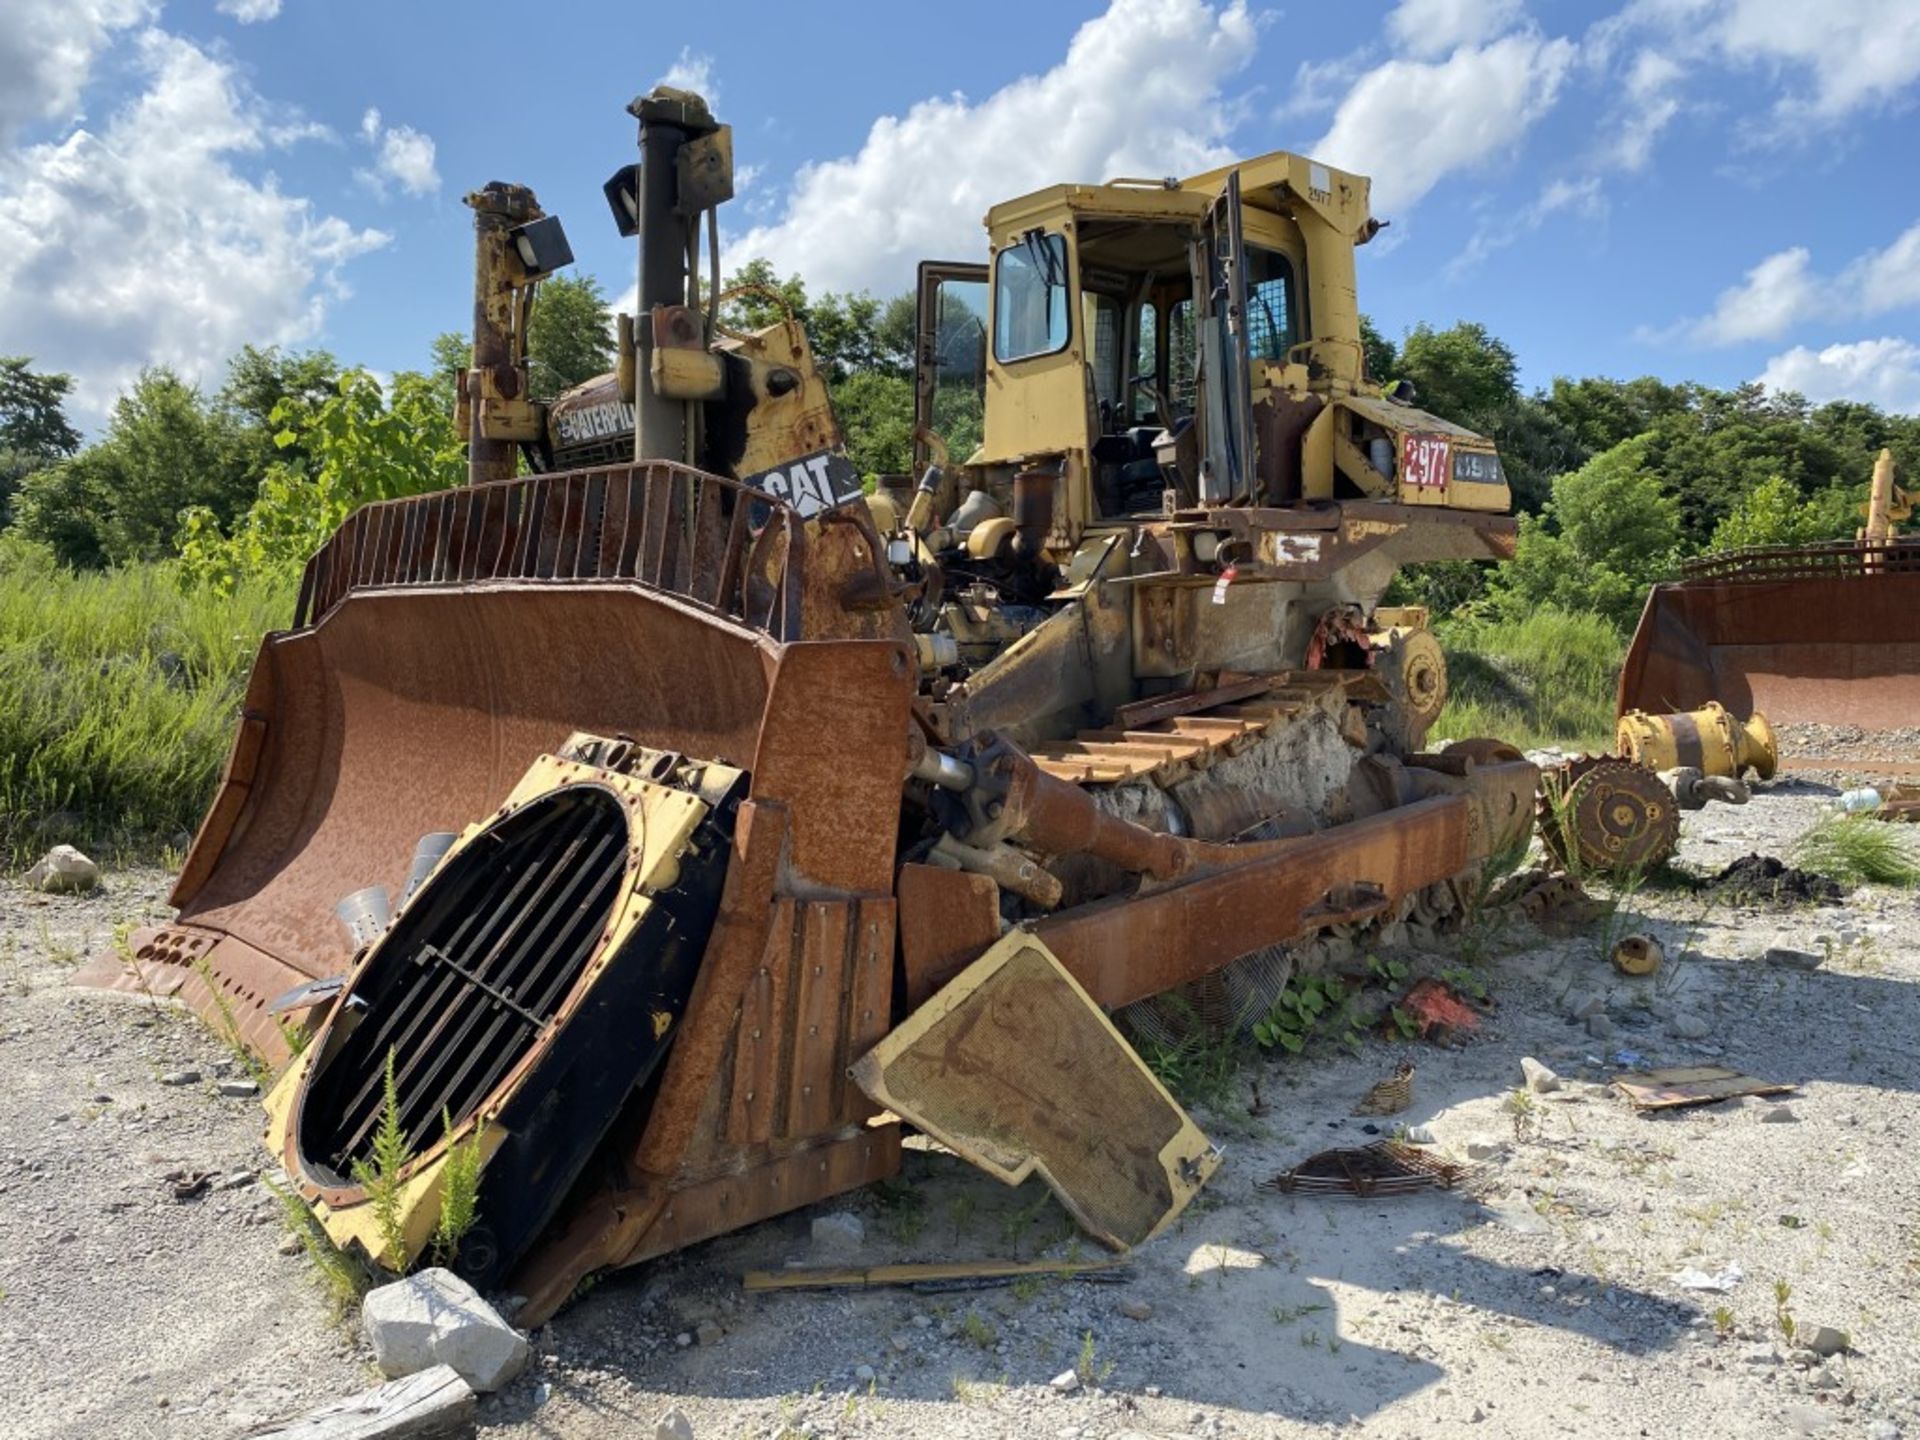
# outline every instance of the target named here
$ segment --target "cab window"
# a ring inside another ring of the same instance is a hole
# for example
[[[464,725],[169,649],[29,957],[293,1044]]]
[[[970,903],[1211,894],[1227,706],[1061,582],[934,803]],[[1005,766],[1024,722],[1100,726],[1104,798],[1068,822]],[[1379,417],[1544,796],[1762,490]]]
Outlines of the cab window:
[[[1063,236],[1035,230],[999,252],[995,260],[993,315],[995,359],[1002,363],[1063,350],[1069,341],[1070,326],[1067,299],[1067,250]]]
[[[1149,377],[1149,383],[1132,387],[1131,410],[1134,423],[1142,423],[1156,419],[1154,389],[1159,384],[1157,350],[1157,312],[1151,301],[1144,301],[1137,307],[1135,357],[1128,381],[1135,377]]]
[[[1247,327],[1249,359],[1284,364],[1287,350],[1298,342],[1294,334],[1293,271],[1289,258],[1280,253],[1250,246],[1248,250]]]
[[[1084,298],[1090,343],[1092,376],[1096,400],[1103,405],[1113,405],[1120,399],[1124,379],[1119,372],[1121,303],[1108,295],[1088,294]]]

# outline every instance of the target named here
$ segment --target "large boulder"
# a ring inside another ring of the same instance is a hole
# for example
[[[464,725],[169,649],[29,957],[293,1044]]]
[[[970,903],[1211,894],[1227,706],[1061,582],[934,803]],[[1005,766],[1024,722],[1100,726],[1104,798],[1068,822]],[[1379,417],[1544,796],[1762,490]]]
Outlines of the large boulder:
[[[409,1375],[439,1364],[451,1366],[475,1391],[490,1392],[505,1386],[528,1365],[529,1345],[469,1284],[446,1269],[434,1267],[371,1291],[363,1302],[363,1328],[381,1371],[389,1377]]]

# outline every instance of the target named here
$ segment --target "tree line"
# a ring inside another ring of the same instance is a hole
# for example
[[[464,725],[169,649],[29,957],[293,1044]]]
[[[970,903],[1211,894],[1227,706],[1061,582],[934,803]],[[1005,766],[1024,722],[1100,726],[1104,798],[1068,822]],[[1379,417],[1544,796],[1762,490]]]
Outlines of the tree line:
[[[1920,419],[1845,400],[1816,406],[1799,396],[1654,379],[1557,378],[1546,388],[1523,391],[1513,350],[1479,324],[1463,321],[1445,329],[1419,324],[1395,341],[1362,322],[1369,372],[1410,383],[1419,406],[1497,440],[1522,519],[1515,561],[1501,568],[1461,563],[1422,567],[1397,583],[1396,598],[1427,603],[1443,614],[1519,615],[1542,606],[1601,615],[1618,628],[1631,627],[1649,583],[1672,575],[1684,557],[1710,549],[1844,537],[1854,532],[1875,454],[1890,446],[1908,475],[1920,460]],[[73,382],[22,357],[0,358],[0,523],[77,570],[177,558],[187,581],[229,587],[241,576],[297,568],[355,506],[460,483],[465,466],[452,423],[455,375],[468,364],[467,337],[449,332],[433,340],[424,367],[379,380],[321,350],[243,349],[218,388],[205,394],[165,367],[147,368],[117,401],[101,436],[86,444],[64,413]],[[727,279],[726,324],[757,329],[789,311],[805,326],[857,466],[867,474],[906,471],[912,458],[914,297],[809,292],[803,280],[755,260]],[[529,333],[532,393],[545,400],[612,367],[611,324],[603,289],[590,275],[544,282]]]

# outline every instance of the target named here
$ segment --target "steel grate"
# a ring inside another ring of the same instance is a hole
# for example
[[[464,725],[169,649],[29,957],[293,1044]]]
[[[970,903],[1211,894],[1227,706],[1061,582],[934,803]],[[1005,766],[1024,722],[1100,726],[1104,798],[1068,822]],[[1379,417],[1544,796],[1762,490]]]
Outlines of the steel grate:
[[[446,1115],[457,1128],[526,1055],[574,987],[605,936],[628,864],[628,827],[625,812],[612,792],[580,784],[533,801],[456,855],[423,896],[425,903],[404,912],[357,992],[367,1012],[316,1077],[303,1114],[302,1150],[343,1177],[369,1155],[383,1113],[387,1060],[392,1057],[398,1109],[410,1154],[438,1142]]]

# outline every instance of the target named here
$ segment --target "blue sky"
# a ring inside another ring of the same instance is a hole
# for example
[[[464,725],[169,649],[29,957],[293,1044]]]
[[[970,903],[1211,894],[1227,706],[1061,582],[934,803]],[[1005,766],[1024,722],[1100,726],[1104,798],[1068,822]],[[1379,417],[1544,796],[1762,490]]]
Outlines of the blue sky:
[[[1517,350],[1529,385],[1566,373],[1749,381],[1920,411],[1920,4],[1913,0],[1402,0],[1286,8],[1195,0],[914,5],[459,7],[433,0],[7,0],[0,73],[0,353],[26,352],[80,377],[79,418],[92,425],[141,364],[166,362],[209,384],[243,341],[319,346],[383,372],[422,364],[434,333],[463,327],[469,301],[467,190],[493,177],[529,183],[565,219],[578,259],[616,298],[631,285],[632,254],[607,219],[598,186],[634,153],[626,101],[664,77],[702,85],[733,127],[743,194],[722,215],[730,265],[758,252],[824,288],[905,289],[917,258],[974,258],[987,203],[1056,180],[1183,172],[1275,148],[1297,148],[1376,177],[1375,210],[1394,224],[1361,258],[1362,303],[1391,335],[1418,321],[1480,320]]]

